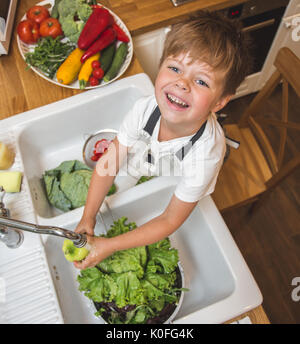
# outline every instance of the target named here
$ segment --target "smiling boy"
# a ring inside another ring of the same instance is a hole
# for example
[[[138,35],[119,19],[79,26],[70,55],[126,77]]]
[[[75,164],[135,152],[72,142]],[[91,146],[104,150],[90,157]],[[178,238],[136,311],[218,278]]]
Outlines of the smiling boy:
[[[75,231],[87,234],[90,252],[84,261],[74,263],[76,267],[82,269],[93,266],[116,251],[151,244],[168,236],[178,229],[189,216],[201,198],[213,192],[219,171],[222,165],[225,151],[225,139],[223,131],[216,119],[215,113],[226,105],[246,75],[249,65],[248,43],[238,28],[229,21],[214,14],[202,12],[195,19],[173,26],[166,39],[160,67],[155,84],[155,95],[139,99],[123,121],[117,137],[109,147],[106,153],[98,162],[93,174],[83,215]],[[110,187],[114,181],[116,173],[126,170],[134,185],[141,175],[173,175],[180,176],[180,180],[168,205],[162,214],[131,231],[112,238],[93,237],[96,215]],[[107,173],[108,165],[112,166],[115,173]]]

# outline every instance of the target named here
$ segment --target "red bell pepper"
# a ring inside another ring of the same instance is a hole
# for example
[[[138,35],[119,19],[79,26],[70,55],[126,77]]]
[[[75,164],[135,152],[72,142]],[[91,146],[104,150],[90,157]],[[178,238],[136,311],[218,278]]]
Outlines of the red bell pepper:
[[[86,50],[108,26],[112,25],[114,21],[112,16],[108,10],[104,8],[94,8],[92,13],[88,19],[80,35],[77,43],[79,48],[83,50]]]
[[[101,8],[103,7],[99,4],[96,5],[91,5],[92,9]]]
[[[93,44],[89,47],[87,51],[82,55],[81,60],[82,63],[87,59],[98,52],[102,50],[109,45],[114,42],[116,38],[116,34],[115,30],[111,27],[108,27]]]
[[[112,26],[113,28],[116,32],[117,36],[117,40],[127,43],[129,42],[129,38],[123,30],[118,24],[114,23]]]

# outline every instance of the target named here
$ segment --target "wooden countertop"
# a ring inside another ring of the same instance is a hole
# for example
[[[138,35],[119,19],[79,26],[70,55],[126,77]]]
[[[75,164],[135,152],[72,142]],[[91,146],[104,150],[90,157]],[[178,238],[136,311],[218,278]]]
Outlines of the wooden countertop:
[[[235,322],[242,319],[246,317],[249,317],[251,321],[252,324],[270,324],[270,322],[264,310],[262,305],[260,305],[260,306],[254,309],[226,322],[225,324],[229,324],[233,322]]]
[[[16,35],[16,25],[31,6],[38,2],[37,0],[19,0],[18,3],[12,40],[10,47],[9,54],[0,56],[0,119],[2,119],[38,107],[84,92],[80,90],[71,89],[55,85],[42,78],[32,71],[26,69],[26,65],[18,49]],[[134,57],[129,67],[122,77],[125,77],[143,72],[138,60]]]
[[[179,6],[175,7],[170,0],[103,0],[99,2],[113,10],[125,23],[133,36],[152,30],[175,23],[200,10],[207,9],[205,10],[214,11],[222,9],[246,2],[248,0],[195,0]]]
[[[69,89],[55,85],[43,79],[30,70],[26,70],[26,65],[18,50],[16,38],[16,24],[20,21],[26,10],[38,2],[37,0],[23,0],[18,2],[13,36],[11,42],[9,54],[0,56],[0,119],[2,119],[72,96],[85,91]],[[124,22],[133,35],[135,35],[174,23],[201,9],[216,10],[235,5],[247,1],[245,0],[197,0],[178,7],[174,7],[170,0],[103,0],[102,3],[113,10]],[[252,323],[270,323],[261,305],[259,307],[229,322],[248,316],[250,317]],[[136,57],[134,56],[130,66],[123,77],[134,75],[143,71]]]
[[[0,119],[1,119],[71,96],[83,92],[80,90],[74,90],[54,85],[43,79],[30,70],[26,70],[26,65],[18,50],[16,38],[16,23],[18,23],[28,8],[35,4],[40,0],[19,0],[18,2],[12,39],[9,54],[0,56],[0,85],[1,89],[0,98]],[[170,0],[103,0],[102,4],[113,10],[122,19],[133,35],[134,35],[173,23],[184,18],[200,9],[216,10],[241,3],[247,0],[196,0],[178,7],[174,7]],[[129,68],[123,76],[124,77],[142,72],[142,68],[134,55],[133,60]]]

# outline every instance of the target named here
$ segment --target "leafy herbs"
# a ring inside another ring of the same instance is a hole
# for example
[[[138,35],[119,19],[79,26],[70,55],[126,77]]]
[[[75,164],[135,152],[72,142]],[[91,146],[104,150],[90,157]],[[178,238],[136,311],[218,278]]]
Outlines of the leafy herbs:
[[[96,303],[98,311],[96,314],[102,316],[108,323],[127,323],[134,324],[151,322],[154,318],[156,322],[162,322],[166,320],[176,307],[180,293],[183,289],[178,289],[178,276],[177,272],[178,266],[178,251],[170,246],[170,240],[167,238],[152,245],[134,248],[117,252],[112,255],[101,262],[95,267],[82,270],[78,276],[79,290],[84,292],[85,296],[91,299]],[[121,234],[136,228],[135,222],[127,223],[127,217],[122,217],[111,226],[111,228],[104,237],[113,237]],[[162,313],[166,313],[163,319]]]
[[[73,43],[69,42],[61,42],[61,36],[54,39],[50,36],[49,37],[45,37],[39,40],[33,52],[29,52],[25,54],[25,61],[30,68],[32,66],[38,68],[42,72],[48,77],[52,79],[56,72],[59,67],[66,58],[75,47]]]
[[[152,179],[153,178],[155,177],[153,176],[141,176],[139,180],[138,180],[136,185],[138,185],[142,183],[146,182]]]

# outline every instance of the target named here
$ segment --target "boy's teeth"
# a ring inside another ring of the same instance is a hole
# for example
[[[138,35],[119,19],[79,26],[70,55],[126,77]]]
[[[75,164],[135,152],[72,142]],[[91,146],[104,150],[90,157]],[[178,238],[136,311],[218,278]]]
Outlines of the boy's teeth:
[[[173,95],[167,94],[167,98],[172,102],[174,103],[174,102],[179,105],[183,107],[188,107],[188,104],[187,104]]]

